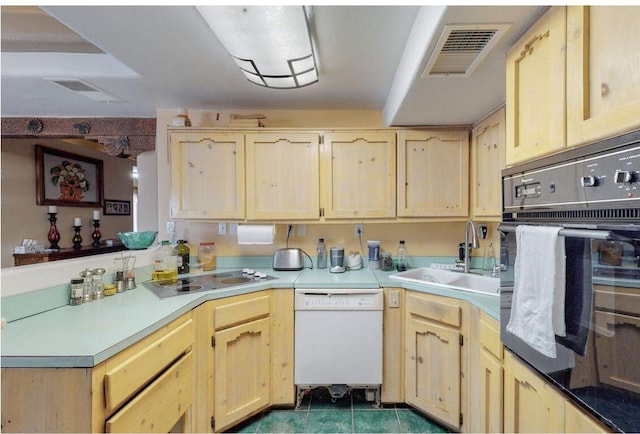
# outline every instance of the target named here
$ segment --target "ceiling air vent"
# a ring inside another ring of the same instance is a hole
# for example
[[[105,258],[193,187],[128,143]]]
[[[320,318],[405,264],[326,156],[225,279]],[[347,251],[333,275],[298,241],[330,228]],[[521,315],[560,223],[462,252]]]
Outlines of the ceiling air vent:
[[[446,76],[455,75],[468,76],[479,65],[481,61],[497,43],[511,25],[508,24],[465,24],[461,25],[446,25],[426,66],[423,76]]]
[[[45,80],[50,81],[72,91],[97,101],[104,102],[123,102],[124,100],[85,81],[77,79],[53,78],[45,78]]]

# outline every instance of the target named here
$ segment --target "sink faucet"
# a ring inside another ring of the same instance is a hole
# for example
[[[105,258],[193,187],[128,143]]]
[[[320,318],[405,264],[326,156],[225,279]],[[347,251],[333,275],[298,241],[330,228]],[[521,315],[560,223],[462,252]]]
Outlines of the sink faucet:
[[[469,269],[471,248],[478,248],[478,241],[475,226],[473,221],[470,219],[466,221],[465,230],[464,256],[464,273],[469,273]],[[471,228],[472,234],[472,239],[471,241],[472,245],[470,249],[469,245],[469,228]]]

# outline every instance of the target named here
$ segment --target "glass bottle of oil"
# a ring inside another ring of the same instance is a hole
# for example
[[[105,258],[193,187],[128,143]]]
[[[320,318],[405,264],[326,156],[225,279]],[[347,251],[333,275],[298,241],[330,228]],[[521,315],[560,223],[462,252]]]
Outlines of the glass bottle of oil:
[[[163,240],[160,247],[158,247],[154,253],[154,270],[152,274],[152,279],[155,280],[176,281],[178,274],[177,266],[178,264],[178,255],[176,250],[170,245],[168,240]]]

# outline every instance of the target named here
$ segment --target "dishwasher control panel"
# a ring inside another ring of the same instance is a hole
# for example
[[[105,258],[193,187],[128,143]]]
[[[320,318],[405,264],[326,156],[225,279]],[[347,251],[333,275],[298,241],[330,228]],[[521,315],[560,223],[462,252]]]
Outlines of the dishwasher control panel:
[[[296,289],[295,296],[295,310],[382,310],[383,306],[383,293],[381,289],[377,288],[375,289],[351,289],[347,290],[323,289],[306,289],[302,290]]]

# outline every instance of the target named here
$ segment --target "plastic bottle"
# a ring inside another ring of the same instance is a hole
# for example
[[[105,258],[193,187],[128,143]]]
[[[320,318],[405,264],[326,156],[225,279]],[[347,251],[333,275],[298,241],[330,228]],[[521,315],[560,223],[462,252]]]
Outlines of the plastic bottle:
[[[317,246],[317,268],[320,269],[326,269],[327,267],[327,254],[326,247],[324,242],[324,238],[319,238]]]
[[[170,245],[168,240],[163,240],[160,246],[154,251],[154,270],[152,274],[152,280],[177,280],[177,251]]]
[[[185,274],[189,273],[190,269],[189,265],[190,259],[190,249],[185,240],[178,240],[178,244],[177,244],[176,248],[178,255],[178,264],[177,268],[178,270],[178,274]]]
[[[398,246],[397,251],[397,270],[400,271],[405,271],[407,268],[407,251],[404,240],[401,240]]]

